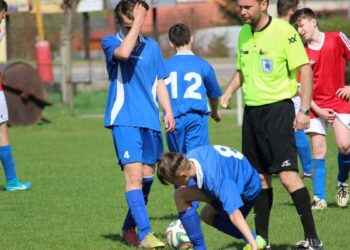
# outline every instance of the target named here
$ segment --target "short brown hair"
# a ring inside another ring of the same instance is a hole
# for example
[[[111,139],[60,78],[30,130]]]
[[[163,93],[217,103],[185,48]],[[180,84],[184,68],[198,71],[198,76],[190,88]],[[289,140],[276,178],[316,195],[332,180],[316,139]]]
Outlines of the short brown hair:
[[[173,25],[169,30],[168,34],[169,38],[169,40],[173,45],[177,47],[181,47],[190,43],[191,37],[191,32],[189,28],[186,24],[180,23]]]
[[[133,14],[133,10],[136,4],[140,3],[147,11],[149,8],[149,6],[145,1],[141,0],[121,0],[116,6],[114,10],[115,20],[116,18],[117,23],[122,24],[123,22],[123,16],[125,16],[130,19],[132,20],[134,19]]]
[[[277,3],[277,12],[279,17],[283,16],[282,17],[287,15],[289,10],[294,9],[292,10],[296,10],[298,5],[299,5],[299,0],[278,0]]]
[[[308,8],[301,8],[303,9],[298,9],[292,16],[291,15],[290,22],[292,25],[296,25],[299,20],[302,19],[307,18],[312,19],[316,19],[316,15],[314,11],[312,9]]]
[[[173,182],[177,176],[179,171],[180,170],[187,169],[189,164],[188,165],[189,162],[183,154],[171,152],[167,152],[169,153],[165,153],[161,159],[156,165],[157,172],[157,176],[161,183],[165,185],[168,185],[169,183],[174,184]]]

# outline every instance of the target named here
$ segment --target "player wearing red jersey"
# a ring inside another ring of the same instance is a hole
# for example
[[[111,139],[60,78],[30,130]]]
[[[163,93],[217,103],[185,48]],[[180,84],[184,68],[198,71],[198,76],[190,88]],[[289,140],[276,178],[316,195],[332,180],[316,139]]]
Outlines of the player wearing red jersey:
[[[350,166],[350,104],[341,94],[345,85],[345,71],[347,62],[350,60],[350,42],[346,35],[340,32],[321,32],[318,28],[315,14],[310,8],[304,8],[296,11],[291,19],[291,23],[295,25],[304,40],[306,48],[313,70],[314,83],[313,88],[313,101],[312,105],[310,127],[307,131],[311,137],[313,156],[313,184],[314,196],[313,209],[322,209],[327,207],[326,199],[326,178],[325,157],[327,148],[325,136],[327,124],[331,125],[334,130],[337,146],[339,151],[338,158],[339,171],[338,178],[338,183],[337,202],[339,206],[345,207],[349,199],[348,185],[345,183],[348,177]]]

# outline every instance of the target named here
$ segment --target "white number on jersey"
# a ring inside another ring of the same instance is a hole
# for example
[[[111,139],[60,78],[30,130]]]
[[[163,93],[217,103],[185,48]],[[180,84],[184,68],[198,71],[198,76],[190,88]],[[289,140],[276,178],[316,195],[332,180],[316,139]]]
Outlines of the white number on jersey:
[[[240,152],[230,148],[226,146],[217,145],[213,145],[214,149],[221,155],[225,157],[233,157],[238,159],[241,160],[244,158],[244,155]]]
[[[186,82],[190,82],[191,85],[187,88],[185,92],[183,97],[185,98],[192,99],[202,99],[202,97],[200,93],[196,92],[202,84],[202,80],[201,76],[197,73],[193,72],[190,72],[185,74],[184,79]],[[178,89],[177,84],[178,86],[178,81],[177,72],[171,72],[169,76],[165,81],[166,85],[170,84],[171,86],[171,98],[174,99],[178,98]],[[195,83],[191,84],[192,81]]]

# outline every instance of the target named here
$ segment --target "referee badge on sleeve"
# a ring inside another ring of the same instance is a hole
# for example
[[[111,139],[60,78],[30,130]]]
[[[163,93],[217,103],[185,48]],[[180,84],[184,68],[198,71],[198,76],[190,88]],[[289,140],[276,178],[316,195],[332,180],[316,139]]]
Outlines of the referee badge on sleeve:
[[[264,58],[262,59],[261,60],[262,68],[263,72],[268,73],[272,72],[273,68],[273,64],[272,60]]]

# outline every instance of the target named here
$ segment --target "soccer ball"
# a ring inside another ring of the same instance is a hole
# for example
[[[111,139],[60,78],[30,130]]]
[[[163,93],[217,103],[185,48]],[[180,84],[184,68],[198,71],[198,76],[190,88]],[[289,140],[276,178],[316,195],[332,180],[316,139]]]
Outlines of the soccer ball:
[[[192,243],[191,245],[190,240],[186,233],[186,232],[180,220],[178,219],[179,220],[172,221],[167,228],[165,232],[167,240],[167,241],[170,247],[174,249],[191,249],[192,247]]]

